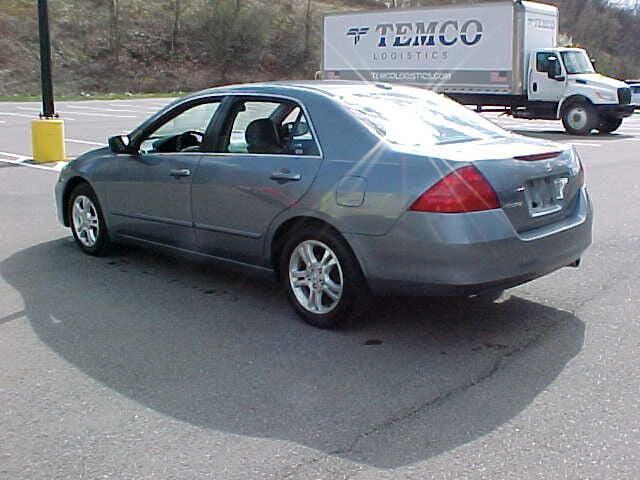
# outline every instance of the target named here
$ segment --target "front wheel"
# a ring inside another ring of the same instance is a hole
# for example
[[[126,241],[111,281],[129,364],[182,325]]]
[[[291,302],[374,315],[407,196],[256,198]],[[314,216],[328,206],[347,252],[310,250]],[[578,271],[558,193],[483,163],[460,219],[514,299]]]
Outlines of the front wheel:
[[[600,134],[604,134],[611,133],[617,130],[621,125],[623,120],[620,118],[603,118],[597,128]]]
[[[85,253],[96,256],[104,255],[107,251],[109,246],[109,240],[106,225],[100,205],[93,189],[86,183],[82,183],[74,188],[69,197],[69,201],[67,206],[71,229],[75,240],[77,244]]]
[[[562,120],[565,130],[572,135],[588,135],[592,130],[598,126],[600,122],[598,113],[594,107],[587,103],[578,102],[580,103],[573,103],[564,108]]]
[[[289,300],[295,310],[307,323],[320,328],[335,328],[342,325],[347,321],[355,319],[367,310],[369,299],[368,289],[356,258],[344,241],[335,233],[320,228],[313,231],[296,231],[285,244],[280,260],[280,275]]]

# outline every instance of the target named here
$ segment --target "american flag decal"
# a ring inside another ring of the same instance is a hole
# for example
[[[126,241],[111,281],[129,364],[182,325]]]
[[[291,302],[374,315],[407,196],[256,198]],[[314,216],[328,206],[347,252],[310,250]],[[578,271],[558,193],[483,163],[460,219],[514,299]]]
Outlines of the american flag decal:
[[[492,71],[491,73],[490,71],[490,82],[493,83],[508,83],[509,79],[507,73],[505,72]]]

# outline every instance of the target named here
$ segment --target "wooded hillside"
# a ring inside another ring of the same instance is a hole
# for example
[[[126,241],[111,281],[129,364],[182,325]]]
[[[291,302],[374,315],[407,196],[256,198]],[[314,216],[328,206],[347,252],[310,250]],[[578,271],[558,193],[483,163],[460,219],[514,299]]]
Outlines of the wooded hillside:
[[[228,82],[291,78],[312,78],[319,65],[321,19],[324,12],[350,9],[383,8],[387,5],[414,6],[469,2],[438,0],[192,0],[49,0],[56,93],[68,94],[108,92],[149,92],[188,91]],[[561,32],[574,43],[586,47],[597,60],[600,72],[619,78],[640,77],[640,16],[608,6],[605,0],[548,0],[561,9]],[[39,69],[36,0],[0,0],[0,95],[37,94],[39,90]]]

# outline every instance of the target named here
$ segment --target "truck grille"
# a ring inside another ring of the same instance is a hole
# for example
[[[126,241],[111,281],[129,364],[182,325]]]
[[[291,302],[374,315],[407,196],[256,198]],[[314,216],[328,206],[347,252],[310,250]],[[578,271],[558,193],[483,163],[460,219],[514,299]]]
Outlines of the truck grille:
[[[619,88],[618,90],[618,94],[619,104],[624,105],[630,104],[631,102],[631,89],[627,87],[628,88]]]

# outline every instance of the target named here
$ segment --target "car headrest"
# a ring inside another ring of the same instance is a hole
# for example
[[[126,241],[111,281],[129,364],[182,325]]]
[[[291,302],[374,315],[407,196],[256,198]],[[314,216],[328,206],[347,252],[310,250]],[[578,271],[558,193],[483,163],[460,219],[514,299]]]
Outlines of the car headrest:
[[[245,133],[245,138],[247,145],[247,149],[249,153],[280,153],[282,149],[278,132],[275,123],[269,117],[252,121],[247,127]]]

